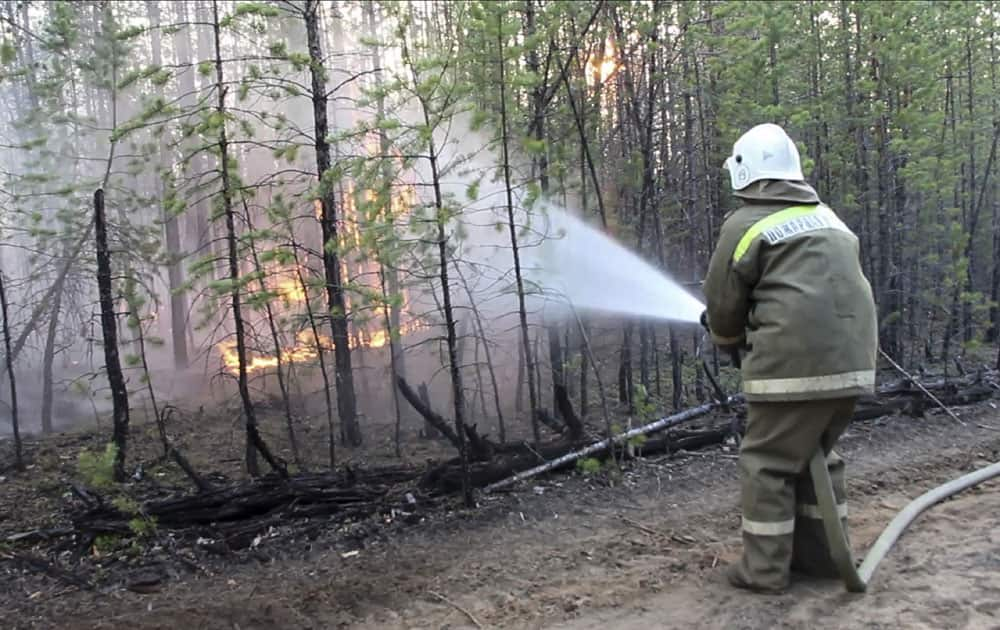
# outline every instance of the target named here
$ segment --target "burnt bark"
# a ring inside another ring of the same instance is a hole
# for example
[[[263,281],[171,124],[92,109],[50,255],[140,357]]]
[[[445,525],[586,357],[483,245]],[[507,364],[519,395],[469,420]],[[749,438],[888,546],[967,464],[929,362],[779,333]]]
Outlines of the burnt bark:
[[[363,440],[357,417],[357,408],[351,359],[346,302],[340,262],[337,217],[336,191],[332,181],[328,180],[331,167],[331,149],[327,138],[330,132],[327,111],[328,104],[327,80],[322,47],[318,12],[320,4],[317,0],[307,0],[304,11],[309,53],[312,92],[311,96],[315,123],[314,136],[318,180],[320,184],[321,224],[323,243],[323,264],[334,351],[338,409],[345,439],[351,446],[360,446]]]
[[[113,433],[112,440],[116,448],[116,452],[113,471],[115,480],[123,483],[126,479],[125,464],[129,427],[129,408],[127,388],[119,357],[117,335],[117,321],[112,286],[111,258],[108,242],[103,189],[97,189],[93,197],[94,219],[96,239],[97,278],[101,316],[101,323],[106,372],[110,387],[113,406]]]

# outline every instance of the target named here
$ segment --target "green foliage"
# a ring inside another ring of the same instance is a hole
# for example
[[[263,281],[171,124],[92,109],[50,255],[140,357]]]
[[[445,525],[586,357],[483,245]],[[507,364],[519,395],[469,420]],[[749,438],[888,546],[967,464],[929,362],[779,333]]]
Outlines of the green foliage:
[[[9,40],[0,41],[0,64],[7,66],[13,63],[16,59],[16,50],[13,44]]]
[[[576,462],[576,469],[583,474],[587,475],[591,475],[599,473],[603,467],[602,463],[598,458],[580,458]]]
[[[107,555],[115,551],[120,547],[122,540],[121,536],[113,534],[100,534],[94,538],[94,548],[98,554]]]
[[[133,535],[140,539],[145,538],[149,538],[155,535],[157,526],[156,519],[150,516],[138,516],[129,520],[128,525]]]
[[[114,465],[117,452],[116,446],[112,443],[108,443],[103,452],[97,453],[87,450],[81,451],[78,457],[77,469],[86,484],[94,488],[105,489],[114,486]]]
[[[636,384],[633,389],[633,405],[636,411],[636,416],[643,425],[653,420],[656,409],[656,404],[649,395],[645,387],[641,384]]]

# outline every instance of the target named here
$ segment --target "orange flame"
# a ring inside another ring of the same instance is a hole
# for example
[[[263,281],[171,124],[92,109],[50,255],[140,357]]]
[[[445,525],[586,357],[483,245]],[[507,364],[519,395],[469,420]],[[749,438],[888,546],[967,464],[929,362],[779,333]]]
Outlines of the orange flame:
[[[612,40],[609,37],[605,42],[602,53],[598,57],[590,56],[586,63],[586,79],[588,84],[592,85],[605,82],[616,72],[619,66],[616,60],[617,54],[617,50]]]
[[[345,249],[359,249],[362,243],[356,198],[357,191],[354,182],[348,181],[341,191],[342,212],[338,224],[339,245]],[[308,275],[306,271],[293,267],[270,269],[265,282],[269,289],[279,294],[287,308],[306,301],[308,294],[300,279]],[[324,334],[316,337],[308,330],[296,334],[294,345],[281,349],[282,364],[317,362],[319,351],[327,352],[334,349],[334,341]],[[358,324],[348,340],[348,348],[353,349],[364,348],[379,349],[389,345],[389,335],[381,325],[371,330]],[[407,184],[397,188],[390,197],[388,210],[394,222],[406,217],[418,201],[415,186]],[[345,280],[353,277],[371,276],[378,268],[375,260],[365,259],[351,262],[351,266],[357,265],[357,269],[350,269],[347,255],[340,258],[341,272]],[[239,360],[235,340],[228,340],[217,344],[224,368],[231,373],[238,374]],[[246,371],[251,372],[278,367],[278,357],[248,352],[246,358]],[[424,322],[414,319],[401,325],[398,334],[405,335],[427,327]],[[316,219],[322,218],[322,203],[320,199],[312,199]],[[369,202],[375,199],[375,191],[365,188],[360,194]],[[349,293],[345,297],[347,312],[353,310]],[[371,150],[378,150],[377,145],[372,143]],[[403,288],[404,299],[408,292]]]
[[[283,364],[296,363],[309,363],[318,360],[317,345],[325,353],[333,350],[335,344],[331,338],[321,334],[315,337],[310,330],[303,330],[296,335],[296,342],[294,346],[282,349],[281,358]],[[348,347],[353,350],[359,347],[374,349],[382,348],[388,346],[388,336],[384,328],[378,328],[373,331],[359,330],[355,336],[349,339]],[[228,340],[217,344],[225,369],[234,375],[239,373],[239,361],[236,340]],[[278,356],[260,355],[248,356],[246,367],[247,373],[278,367]],[[423,322],[413,320],[400,325],[399,335],[405,335],[428,327]]]

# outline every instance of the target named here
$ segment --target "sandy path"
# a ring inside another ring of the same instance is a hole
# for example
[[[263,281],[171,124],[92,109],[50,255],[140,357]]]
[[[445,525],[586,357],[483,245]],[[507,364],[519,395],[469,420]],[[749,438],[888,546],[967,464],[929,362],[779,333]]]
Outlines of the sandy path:
[[[770,597],[745,594],[726,587],[718,569],[694,584],[683,584],[664,593],[641,599],[614,610],[596,612],[570,622],[552,625],[552,629],[581,630],[604,628],[634,629],[659,628],[926,628],[1000,628],[1000,482],[994,481],[933,509],[916,522],[880,566],[869,593],[862,595],[847,594],[838,583],[819,581],[795,584],[786,596]],[[892,499],[874,503],[853,519],[855,537],[864,541],[872,541],[905,500]]]

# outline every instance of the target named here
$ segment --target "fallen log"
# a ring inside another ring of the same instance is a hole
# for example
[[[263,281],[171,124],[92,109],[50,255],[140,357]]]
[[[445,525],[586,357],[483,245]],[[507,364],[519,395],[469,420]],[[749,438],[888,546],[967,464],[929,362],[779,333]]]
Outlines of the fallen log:
[[[325,523],[367,518],[382,511],[401,506],[411,513],[414,500],[406,496],[422,487],[421,506],[427,498],[448,495],[462,487],[455,459],[424,471],[405,466],[294,475],[286,480],[273,475],[192,494],[147,501],[141,505],[141,513],[156,520],[157,526],[172,529],[189,529],[216,540],[222,551],[250,545],[259,533],[272,525],[318,517]],[[742,396],[731,396],[723,404],[718,401],[696,407],[594,443],[562,438],[538,445],[522,443],[495,445],[478,436],[474,425],[465,427],[471,448],[489,454],[489,458],[472,462],[470,470],[472,484],[491,493],[544,473],[564,469],[585,456],[606,457],[611,445],[627,444],[625,455],[631,457],[701,448],[722,442],[740,430],[729,421],[746,413]],[[129,521],[136,515],[122,512],[90,490],[78,486],[75,492],[83,511],[73,519],[72,528],[15,534],[7,543],[45,542],[75,534],[78,543],[103,533],[130,535]],[[893,383],[877,395],[861,398],[854,416],[855,421],[895,413],[920,414],[932,404],[923,392],[909,384]],[[929,388],[944,405],[966,405],[998,396],[993,381],[971,375]],[[694,428],[680,425],[703,418]],[[443,421],[441,427],[453,431],[448,422]],[[633,439],[639,436],[651,436],[642,442]]]
[[[488,493],[508,487],[526,479],[557,469],[572,463],[579,459],[603,452],[616,445],[620,445],[637,436],[651,434],[704,416],[720,406],[720,403],[714,402],[695,407],[605,439],[590,445],[582,449],[568,453],[552,461],[518,473],[503,480],[490,484],[484,488],[484,492]]]
[[[873,396],[861,398],[852,421],[866,420],[896,413],[906,413],[918,417],[922,416],[928,400],[943,406],[962,406],[984,401],[996,395],[996,390],[988,383],[984,383],[981,375],[934,383],[935,387],[910,388],[912,383],[895,383]],[[517,467],[520,462],[508,462],[506,466],[508,474],[500,479],[501,466],[494,464],[474,471],[474,476],[485,483],[484,492],[490,492],[507,487],[525,479],[563,467],[579,459],[604,452],[609,447],[606,439],[577,450],[571,450],[564,445],[565,451],[551,461],[525,470]],[[686,445],[671,436],[646,443],[639,449],[640,453],[669,452],[683,448],[698,448],[722,442],[734,430],[721,428],[694,436]],[[615,444],[625,442],[636,436],[656,433],[666,428],[659,423],[676,418],[680,419],[671,426],[706,415],[714,408],[723,408],[723,403],[710,403],[680,413],[615,437]],[[743,396],[730,396],[725,404],[730,408],[744,403]],[[930,396],[924,390],[938,390],[939,394]],[[439,478],[446,478],[448,474],[442,473]],[[965,386],[959,390],[955,383]],[[694,411],[694,416],[687,416]]]
[[[934,402],[940,406],[948,415],[960,425],[964,425],[963,421],[944,403],[932,393],[901,366],[885,352],[880,347],[878,351],[893,367],[905,377],[909,379],[925,394]],[[965,373],[956,357],[956,365],[958,365],[960,372],[964,375]]]
[[[419,478],[421,471],[412,467],[394,466],[359,472],[348,470],[335,473],[310,473],[284,478],[272,475],[194,494],[147,501],[141,504],[137,512],[166,529],[207,529],[231,548],[243,548],[260,532],[275,524],[315,517],[331,517],[338,521],[371,515],[386,507],[402,502],[405,492],[393,490],[399,484],[411,484]],[[97,504],[85,502],[87,509],[73,519],[73,528],[52,532],[59,535],[80,534],[85,538],[100,534],[131,535],[130,521],[137,515],[116,508],[109,502],[101,501]],[[42,536],[32,533],[23,535],[24,539],[35,539]]]

